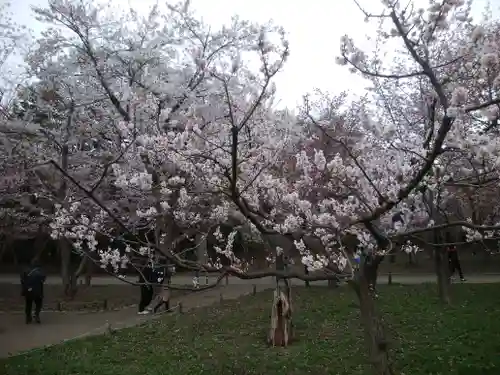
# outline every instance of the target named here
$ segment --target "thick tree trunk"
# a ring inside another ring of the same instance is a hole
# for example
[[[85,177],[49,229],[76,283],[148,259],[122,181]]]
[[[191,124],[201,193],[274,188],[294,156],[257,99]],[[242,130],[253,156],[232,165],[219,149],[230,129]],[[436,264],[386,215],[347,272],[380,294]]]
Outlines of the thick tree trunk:
[[[75,297],[78,290],[78,278],[83,274],[87,264],[88,258],[84,256],[81,260],[79,265],[75,272],[72,271],[71,262],[71,244],[66,241],[66,239],[59,240],[59,245],[61,260],[61,273],[62,281],[64,292],[65,297],[72,299]]]
[[[73,284],[71,268],[71,248],[69,243],[65,239],[61,239],[58,241],[61,264],[61,275],[64,294],[67,297],[71,297],[73,294],[73,290],[72,286]]]
[[[291,301],[285,292],[279,286],[274,290],[271,314],[271,325],[268,337],[268,344],[274,347],[277,346],[288,346],[291,341],[293,336],[292,327],[292,314]]]
[[[85,273],[85,286],[89,287],[91,286],[91,282],[94,269],[94,265],[92,261],[88,261],[86,262]]]
[[[372,275],[375,271],[368,269],[376,266],[366,266],[366,264],[360,272],[358,280],[353,282],[354,288],[359,299],[360,305],[361,320],[364,330],[365,340],[369,353],[369,360],[373,371],[373,375],[394,375],[395,373],[390,362],[388,345],[383,324],[381,318],[378,316],[375,305],[374,293],[372,289],[373,277]]]
[[[369,266],[365,266],[364,272],[369,286],[370,291],[372,292],[374,297],[376,294],[376,290],[378,278],[378,267],[381,262],[384,258],[378,258],[373,262],[375,262],[373,265]]]
[[[289,279],[283,278],[276,276],[276,288],[274,292],[273,298],[271,318],[271,328],[268,337],[268,343],[273,346],[287,346],[292,339],[294,334],[293,330],[292,315],[292,299],[291,284]],[[289,264],[289,253],[288,249],[282,249],[279,252],[278,247],[273,246],[272,238],[266,238],[271,249],[274,247],[276,256],[275,269],[278,271],[287,271]]]
[[[448,266],[448,262],[445,256],[445,250],[439,246],[434,246],[433,251],[434,262],[437,279],[439,299],[446,304],[450,304],[450,284]],[[436,224],[442,223],[445,219],[438,211],[433,201],[433,196],[431,192],[429,192],[428,204],[430,208],[430,217],[433,218]],[[442,233],[438,230],[434,230],[432,234],[433,236],[433,242],[437,245],[443,243],[443,234],[451,241],[452,239],[449,232]]]
[[[77,286],[71,271],[71,258],[72,244],[67,240],[63,238],[58,240],[58,244],[61,262],[61,274],[65,297],[73,298],[76,293]],[[61,167],[64,172],[67,172],[69,164],[69,158],[70,148],[68,143],[70,138],[71,130],[75,108],[75,104],[74,100],[71,100],[67,107],[68,110],[66,123],[60,158],[61,162]],[[61,201],[65,201],[67,197],[67,182],[65,178],[62,178],[57,192],[57,196]]]
[[[438,247],[434,247],[434,259],[436,275],[437,275],[438,293],[440,299],[443,303],[448,304],[450,303],[450,283],[448,266],[448,262],[446,258],[446,255],[442,249]]]
[[[169,217],[170,215],[166,214],[162,206],[161,181],[161,177],[159,172],[151,163],[151,162],[147,156],[143,156],[143,161],[147,171],[152,175],[152,187],[151,192],[154,198],[154,204],[158,214],[156,219],[155,238],[156,245],[160,252],[165,253],[171,251],[175,251],[176,244],[174,242],[174,229],[173,220]],[[178,190],[174,190],[168,202],[173,207],[179,195]],[[168,260],[167,264],[171,264]]]

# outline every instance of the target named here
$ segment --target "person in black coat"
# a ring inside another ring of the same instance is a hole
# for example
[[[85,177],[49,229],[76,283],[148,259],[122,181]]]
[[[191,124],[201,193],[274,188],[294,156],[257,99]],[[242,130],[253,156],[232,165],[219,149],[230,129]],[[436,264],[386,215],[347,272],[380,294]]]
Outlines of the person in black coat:
[[[138,282],[141,283],[140,288],[141,294],[138,311],[139,314],[147,314],[150,312],[146,309],[150,304],[152,300],[154,292],[152,284],[156,284],[155,275],[154,269],[152,268],[151,264],[147,264],[141,271]]]
[[[466,281],[461,267],[460,260],[458,254],[456,245],[452,245],[447,248],[448,259],[449,263],[450,276],[450,280],[452,280],[454,276],[455,271],[458,271],[459,277],[462,282]]]
[[[33,303],[35,306],[35,311],[34,318],[36,323],[41,323],[40,314],[42,307],[44,294],[43,292],[46,276],[40,265],[37,261],[33,261],[30,267],[21,274],[21,279],[22,295],[25,299],[25,313],[26,323],[30,324],[33,318],[32,311]]]

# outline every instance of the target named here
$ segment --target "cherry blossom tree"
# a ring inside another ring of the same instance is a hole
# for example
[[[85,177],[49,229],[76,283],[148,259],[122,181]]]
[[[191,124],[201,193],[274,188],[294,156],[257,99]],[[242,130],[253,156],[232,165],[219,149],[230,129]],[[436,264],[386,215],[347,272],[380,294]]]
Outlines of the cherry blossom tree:
[[[120,18],[110,16],[93,4],[66,0],[50,0],[48,9],[36,9],[42,19],[71,33],[67,36],[56,28],[50,29],[41,41],[51,54],[63,56],[52,63],[55,75],[60,63],[79,77],[67,86],[74,90],[87,83],[92,95],[104,98],[98,123],[115,130],[119,141],[108,148],[111,163],[101,164],[102,178],[132,205],[132,215],[123,206],[106,201],[95,189],[55,160],[50,163],[85,199],[85,203],[68,196],[57,209],[52,226],[54,237],[71,239],[74,249],[84,255],[96,254],[103,267],[109,267],[117,274],[138,255],[153,257],[158,254],[179,266],[249,279],[270,276],[311,280],[346,277],[358,296],[370,358],[375,374],[393,374],[383,327],[375,308],[374,287],[380,262],[400,245],[413,235],[455,227],[467,228],[475,236],[491,235],[499,226],[483,225],[466,220],[442,220],[442,212],[456,195],[450,184],[470,177],[475,169],[495,175],[499,148],[496,136],[479,126],[481,120],[495,121],[494,109],[500,102],[494,91],[498,50],[487,31],[495,28],[476,26],[470,18],[470,5],[460,0],[432,1],[427,9],[416,9],[394,0],[383,0],[383,9],[377,14],[361,9],[367,19],[381,23],[373,55],[360,50],[348,35],[342,39],[338,62],[371,81],[371,90],[362,99],[349,101],[344,94],[337,97],[307,97],[298,118],[274,108],[272,78],[279,72],[289,53],[283,31],[269,25],[255,25],[235,19],[230,27],[214,32],[197,20],[185,4],[170,7],[166,13],[155,6],[145,20],[132,11]],[[260,238],[270,254],[278,258],[284,254],[283,238],[298,249],[311,275],[283,269],[250,271],[233,253],[235,231],[244,231]],[[207,233],[230,218],[239,224],[216,250],[231,263],[189,261],[174,247],[181,237]],[[155,241],[143,240],[134,229],[134,223],[143,220],[155,230]],[[355,237],[358,245],[355,254],[349,254],[344,243],[347,236]],[[106,249],[99,249],[98,235],[118,239]],[[254,71],[246,61],[252,54],[260,60],[260,72]],[[393,61],[383,61],[377,51],[394,50]],[[314,239],[321,244],[319,251],[313,251],[307,239]],[[353,255],[360,258],[359,267],[352,265]],[[437,260],[442,260],[443,252],[436,251]],[[128,241],[121,234],[132,235]],[[124,219],[133,215],[132,223]]]
[[[442,184],[450,180],[452,169],[442,168],[446,161],[458,149],[476,157],[484,157],[486,150],[494,156],[498,149],[496,138],[482,134],[471,118],[480,111],[497,105],[500,99],[494,95],[485,99],[478,95],[469,96],[466,87],[456,84],[464,79],[463,75],[453,73],[471,56],[491,51],[492,46],[485,37],[482,43],[477,34],[481,31],[471,25],[470,4],[454,1],[432,2],[428,9],[414,9],[411,4],[405,8],[399,1],[384,1],[385,10],[378,14],[372,14],[361,8],[368,20],[375,18],[381,23],[378,42],[386,45],[391,40],[390,47],[396,50],[393,65],[381,60],[376,53],[371,57],[356,47],[354,41],[348,37],[343,38],[338,63],[349,65],[351,70],[373,81],[373,94],[369,103],[378,104],[375,108],[365,104],[351,106],[344,116],[353,119],[362,134],[360,142],[351,148],[351,160],[347,162],[339,158],[328,161],[320,154],[303,163],[304,174],[310,176],[326,169],[344,177],[345,189],[351,195],[340,205],[336,199],[335,211],[345,213],[347,220],[341,222],[331,214],[315,220],[327,229],[327,235],[332,236],[337,230],[354,232],[363,246],[363,250],[358,282],[354,284],[360,298],[362,318],[370,347],[371,358],[376,373],[392,374],[379,323],[373,324],[374,306],[369,295],[369,284],[383,256],[391,252],[391,231],[400,238],[411,233],[412,220],[427,216],[423,208],[427,205],[436,206]],[[441,46],[449,41],[450,35],[471,29],[470,40],[462,49],[447,49],[449,53],[443,56]],[[469,226],[465,223],[434,223],[431,216],[428,226],[438,229],[453,225]],[[391,219],[398,210],[406,219],[396,229]],[[333,125],[315,120],[306,106],[305,114],[319,127],[324,128]],[[473,80],[471,87],[477,87],[478,82]],[[387,31],[387,20],[391,27]]]
[[[270,147],[266,155],[284,148],[283,134],[288,131],[286,114],[273,112],[270,101],[274,90],[270,80],[280,68],[288,52],[284,40],[279,51],[266,34],[272,34],[283,39],[281,30],[270,26],[260,26],[235,20],[231,28],[209,33],[208,28],[194,19],[189,12],[181,7],[170,7],[165,16],[154,7],[146,20],[131,12],[117,23],[114,19],[99,20],[95,6],[53,1],[47,10],[37,9],[43,19],[73,32],[74,41],[57,39],[62,51],[69,45],[78,46],[72,54],[78,58],[72,65],[85,70],[85,77],[92,77],[108,100],[110,116],[121,136],[123,152],[111,168],[115,185],[130,197],[133,190],[138,193],[137,215],[147,219],[154,219],[157,232],[156,248],[162,241],[166,248],[161,253],[170,253],[169,247],[178,242],[178,237],[184,237],[188,226],[196,231],[205,231],[217,221],[225,222],[230,211],[229,204],[244,206],[236,189],[250,189],[237,180],[245,176],[247,185],[259,170],[253,167],[257,160],[263,160],[264,154],[257,154],[257,147],[280,137],[275,147]],[[262,63],[261,79],[243,64],[249,54],[258,54]],[[103,22],[114,27],[108,30],[107,45],[102,45]],[[123,215],[112,215],[112,221],[119,220],[123,231],[131,231],[123,221]],[[166,16],[164,29],[158,34],[154,25]],[[97,205],[97,200],[91,189],[85,188],[87,197]],[[40,44],[55,47],[48,34]],[[178,61],[172,60],[172,55],[178,49],[182,52]],[[267,126],[270,121],[283,124],[282,128]],[[110,261],[109,252],[103,251],[102,258]],[[119,98],[117,88],[126,94]],[[138,248],[151,249],[149,243]],[[60,210],[63,216],[72,209]],[[189,264],[174,259],[184,267]],[[69,174],[60,166],[64,175]]]

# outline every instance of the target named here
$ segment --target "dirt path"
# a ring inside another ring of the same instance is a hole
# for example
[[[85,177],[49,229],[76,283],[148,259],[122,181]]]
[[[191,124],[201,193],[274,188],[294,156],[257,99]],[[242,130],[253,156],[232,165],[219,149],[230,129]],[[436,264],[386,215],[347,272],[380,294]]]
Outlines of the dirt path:
[[[136,307],[119,310],[97,313],[59,312],[44,312],[42,316],[43,325],[24,325],[24,316],[20,313],[0,313],[0,358],[19,353],[28,350],[58,343],[87,335],[98,334],[106,332],[108,323],[114,329],[118,329],[139,324],[152,318],[152,316],[138,316]],[[219,302],[221,293],[225,299],[235,299],[243,295],[252,293],[253,285],[248,282],[228,285],[184,296],[173,300],[173,305],[181,302],[184,310],[210,305]],[[403,276],[395,275],[392,281],[407,284],[415,284],[429,282],[435,282],[435,276],[431,275],[421,276]],[[467,283],[500,283],[500,275],[471,275],[468,279]],[[273,283],[255,283],[258,291],[273,288]],[[381,277],[380,284],[387,284],[387,277]]]
[[[42,313],[42,325],[28,325],[24,324],[24,316],[19,313],[4,313],[0,315],[0,358],[18,354],[25,351],[56,344],[79,337],[104,333],[110,324],[112,329],[118,329],[133,326],[151,319],[155,316],[139,316],[135,307],[131,307],[122,310],[97,313],[87,313],[69,312],[65,313],[55,312],[48,312]],[[181,297],[172,301],[174,306],[181,301],[184,312],[193,308],[211,305],[220,302],[221,292],[224,299],[235,299],[243,295],[252,293],[253,285],[230,285],[208,290]],[[265,284],[256,286],[258,291],[269,289]]]

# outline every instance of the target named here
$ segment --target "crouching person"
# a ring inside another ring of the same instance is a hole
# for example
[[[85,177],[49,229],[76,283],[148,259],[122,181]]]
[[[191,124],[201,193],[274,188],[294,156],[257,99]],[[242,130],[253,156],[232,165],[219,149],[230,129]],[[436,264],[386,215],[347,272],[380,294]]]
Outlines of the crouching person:
[[[30,324],[34,316],[34,318],[36,323],[41,323],[40,317],[43,301],[43,290],[46,277],[42,269],[37,261],[33,261],[30,268],[21,274],[21,279],[22,295],[25,299],[25,312],[26,324]],[[33,303],[35,306],[35,312],[33,317],[32,313]]]
[[[166,312],[170,312],[170,295],[171,297],[170,289],[166,286],[162,286],[162,288],[159,292],[157,296],[156,303],[153,309],[153,313],[157,313],[159,309],[163,306],[165,306],[165,310]]]

